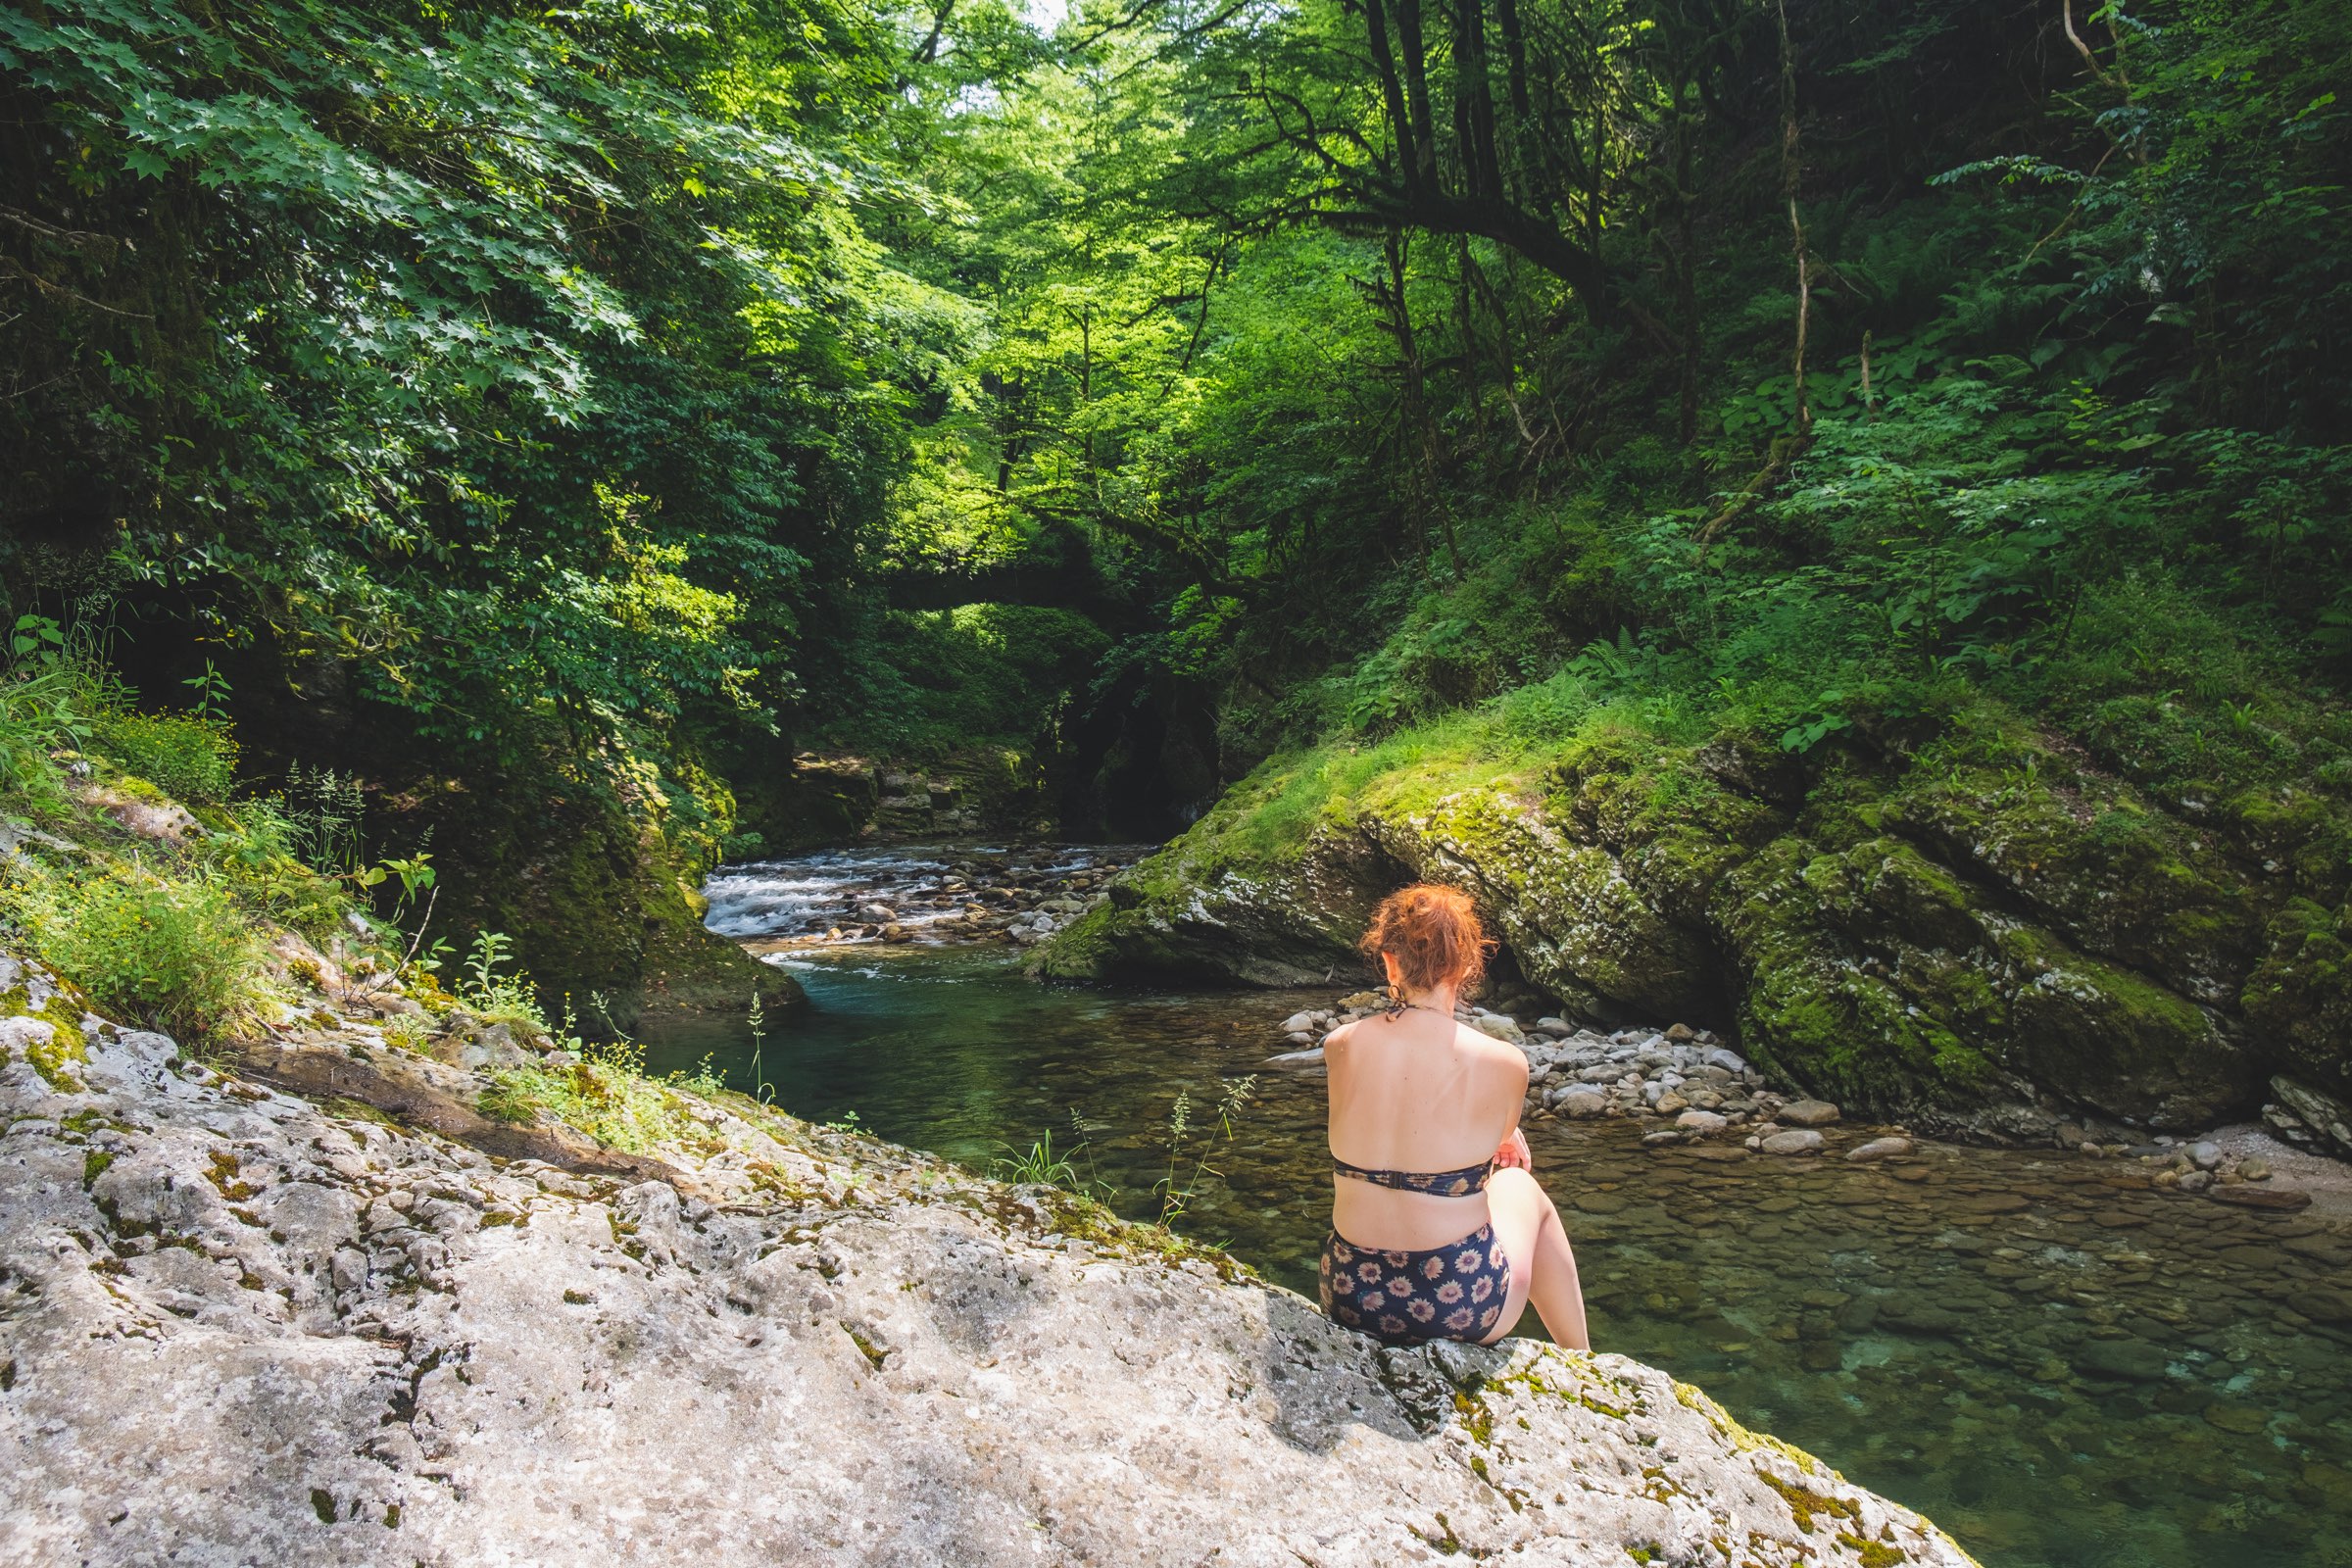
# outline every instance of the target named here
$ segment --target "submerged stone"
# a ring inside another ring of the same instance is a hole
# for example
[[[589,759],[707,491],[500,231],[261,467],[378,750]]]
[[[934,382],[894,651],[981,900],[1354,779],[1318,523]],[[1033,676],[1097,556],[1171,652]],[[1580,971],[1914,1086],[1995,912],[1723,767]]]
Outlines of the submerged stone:
[[[2144,1340],[2129,1338],[2110,1340],[2090,1340],[2078,1347],[2074,1354],[2074,1365],[2087,1376],[2121,1381],[2160,1381],[2168,1376],[2168,1358],[2163,1350]]]

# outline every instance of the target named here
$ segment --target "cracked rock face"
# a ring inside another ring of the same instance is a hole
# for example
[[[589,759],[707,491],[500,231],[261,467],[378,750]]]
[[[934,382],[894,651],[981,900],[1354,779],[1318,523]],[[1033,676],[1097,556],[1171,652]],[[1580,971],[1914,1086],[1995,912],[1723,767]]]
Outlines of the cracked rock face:
[[[1735,1424],[1700,1394],[1636,1362],[1528,1344],[1386,1352],[1244,1271],[1044,1189],[1009,1189],[894,1148],[715,1105],[667,1181],[513,1161],[190,1066],[167,1039],[86,1020],[82,1057],[43,1069],[13,1045],[0,1078],[0,1561],[209,1564],[880,1563],[1328,1564],[1430,1560],[1451,1550],[1539,1564],[1969,1562],[1926,1520]]]

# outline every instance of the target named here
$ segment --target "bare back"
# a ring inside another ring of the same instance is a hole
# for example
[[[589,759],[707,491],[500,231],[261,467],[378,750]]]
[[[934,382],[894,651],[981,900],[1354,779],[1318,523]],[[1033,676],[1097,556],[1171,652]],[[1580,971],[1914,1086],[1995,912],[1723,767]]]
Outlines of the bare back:
[[[1385,1014],[1365,1018],[1333,1032],[1327,1041],[1330,1150],[1338,1159],[1366,1168],[1437,1173],[1486,1162],[1517,1125],[1528,1082],[1527,1060],[1518,1050],[1432,1011],[1414,1008],[1393,1022]],[[1416,1250],[1445,1246],[1488,1222],[1488,1201],[1484,1192],[1454,1198],[1397,1191],[1355,1180],[1335,1178],[1334,1227],[1344,1239],[1369,1248]]]

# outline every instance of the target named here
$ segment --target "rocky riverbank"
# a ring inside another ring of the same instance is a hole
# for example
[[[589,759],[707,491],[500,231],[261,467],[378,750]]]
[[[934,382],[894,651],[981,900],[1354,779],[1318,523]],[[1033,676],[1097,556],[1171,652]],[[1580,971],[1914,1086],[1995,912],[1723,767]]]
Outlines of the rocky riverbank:
[[[1661,1030],[1626,1029],[1603,1034],[1549,1015],[1529,1020],[1467,1003],[1456,1008],[1456,1022],[1517,1047],[1529,1059],[1530,1081],[1524,1115],[1528,1120],[1631,1118],[1644,1124],[1643,1148],[1730,1141],[1752,1152],[1786,1156],[1835,1154],[1852,1163],[1900,1162],[1916,1149],[1909,1128],[1895,1123],[1849,1128],[1839,1105],[1775,1087],[1763,1071],[1727,1047],[1712,1031],[1676,1023]],[[2331,1210],[2352,1214],[2352,1168],[2276,1142],[2270,1128],[2216,1128],[2206,1137],[2101,1140],[2092,1127],[2061,1123],[2051,1140],[2057,1148],[2090,1158],[2128,1160],[2145,1173],[2149,1188],[2208,1197],[2237,1207],[2297,1213],[2325,1196]],[[1379,993],[1360,992],[1286,1016],[1274,1029],[1288,1047],[1265,1062],[1276,1070],[1316,1071],[1324,1066],[1323,1035],[1387,1005]]]
[[[672,1089],[682,1133],[637,1155],[600,1148],[559,1126],[485,1119],[467,1068],[368,1046],[369,1023],[254,1046],[233,1061],[197,1062],[161,1035],[114,1028],[29,964],[1,957],[0,1076],[0,1440],[8,1450],[0,1555],[18,1561],[599,1562],[1186,1563],[1317,1563],[1509,1552],[1531,1563],[1718,1563],[1727,1541],[1756,1563],[1967,1564],[1934,1527],[1785,1446],[1743,1431],[1700,1393],[1638,1363],[1515,1341],[1495,1350],[1383,1351],[1227,1260],[1047,1188],[1007,1188],[906,1151]]]
[[[1076,846],[1040,842],[1004,847],[969,844],[905,845],[831,852],[788,861],[756,861],[724,867],[706,883],[711,928],[760,955],[866,944],[998,942],[1024,949],[1044,942],[1088,911],[1105,906],[1109,882],[1145,855],[1143,847]]]
[[[2228,800],[2158,800],[2053,739],[2019,736],[1830,769],[1726,735],[1697,747],[1625,738],[1496,763],[1402,753],[1392,767],[1344,746],[1274,760],[1234,790],[1180,841],[1108,887],[1109,901],[1054,941],[1037,961],[1048,978],[1200,980],[1290,986],[1361,971],[1350,945],[1380,895],[1411,879],[1446,881],[1473,893],[1503,942],[1506,969],[1554,1000],[1562,1015],[1604,1031],[1681,1017],[1716,1030],[1780,1082],[1866,1113],[1991,1141],[2047,1143],[2072,1126],[2110,1142],[2195,1131],[2271,1106],[2278,1129],[2352,1154],[2352,1066],[2337,1020],[2352,968],[2339,961],[2347,828],[2335,805],[2286,783]]]

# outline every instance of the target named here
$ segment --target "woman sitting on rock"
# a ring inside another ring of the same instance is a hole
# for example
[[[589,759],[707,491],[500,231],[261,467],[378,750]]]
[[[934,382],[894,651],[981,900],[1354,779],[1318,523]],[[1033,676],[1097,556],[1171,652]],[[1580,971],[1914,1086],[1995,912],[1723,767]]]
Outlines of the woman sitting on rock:
[[[1531,1298],[1557,1344],[1589,1349],[1589,1335],[1575,1257],[1555,1207],[1530,1173],[1530,1154],[1517,1123],[1529,1083],[1529,1064],[1518,1049],[1455,1022],[1456,996],[1483,973],[1488,944],[1468,897],[1448,888],[1418,884],[1382,902],[1361,946],[1386,967],[1393,1006],[1328,1036],[1329,1136],[1335,1170],[1334,1225],[1319,1265],[1321,1304],[1335,1321],[1398,1346],[1440,1339],[1491,1344],[1510,1332]]]

